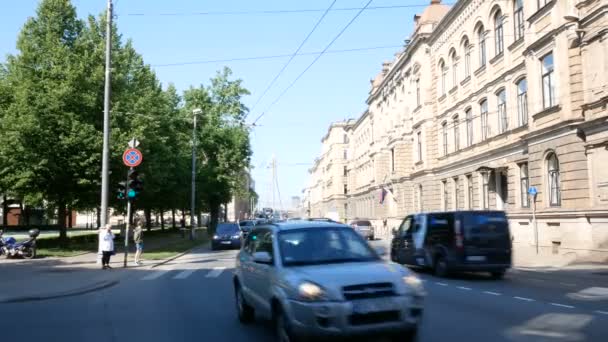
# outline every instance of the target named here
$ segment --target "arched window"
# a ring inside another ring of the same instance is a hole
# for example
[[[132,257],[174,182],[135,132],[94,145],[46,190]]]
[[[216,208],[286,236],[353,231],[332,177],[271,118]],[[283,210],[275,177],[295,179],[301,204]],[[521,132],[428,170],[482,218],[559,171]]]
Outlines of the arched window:
[[[550,153],[547,157],[547,170],[548,182],[549,204],[552,206],[557,206],[561,205],[560,173],[559,162],[555,153]]]
[[[517,89],[517,95],[518,117],[520,126],[526,125],[528,122],[528,112],[527,85],[527,81],[524,77],[516,83]]]
[[[459,120],[459,116],[457,115],[453,117],[454,133],[454,139],[455,151],[458,151],[460,148],[460,135]]]
[[[478,44],[479,48],[479,66],[482,67],[486,65],[487,58],[486,51],[486,40],[484,28],[483,26],[480,26],[477,31]]]
[[[448,153],[448,131],[447,122],[443,122],[442,125],[442,135],[443,151],[443,155],[447,155]]]
[[[514,16],[513,14],[514,19],[515,41],[519,41],[518,40],[523,38],[525,25],[524,22],[523,4],[523,0],[515,0],[514,3]]]
[[[473,109],[469,108],[465,111],[466,126],[467,142],[467,146],[469,146],[473,145],[473,117],[472,110]]]
[[[506,103],[506,91],[503,89],[496,94],[497,100],[497,107],[500,133],[504,133],[508,128],[508,121]]]
[[[494,18],[495,40],[495,55],[499,55],[503,53],[504,51],[504,42],[503,17],[502,12],[499,10],[495,13]]]
[[[439,66],[441,73],[441,95],[445,95],[446,91],[446,86],[447,72],[447,67],[444,61],[442,59],[439,64]]]
[[[456,87],[457,85],[458,80],[457,71],[457,60],[456,51],[452,49],[451,53],[450,54],[450,60],[452,71],[452,87]]]
[[[468,38],[465,37],[463,40],[463,44],[464,66],[464,76],[465,78],[470,77],[471,71],[471,47]]]
[[[488,105],[487,100],[483,99],[480,103],[480,110],[481,132],[481,139],[482,141],[486,139],[487,139],[489,133],[488,118]]]

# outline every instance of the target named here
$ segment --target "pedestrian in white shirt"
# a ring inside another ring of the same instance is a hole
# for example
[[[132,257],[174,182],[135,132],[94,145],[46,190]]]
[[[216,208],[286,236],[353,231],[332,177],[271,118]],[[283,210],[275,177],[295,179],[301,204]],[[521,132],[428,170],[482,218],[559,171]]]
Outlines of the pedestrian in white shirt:
[[[110,263],[110,258],[114,253],[114,235],[112,232],[110,224],[107,224],[104,228],[100,229],[99,235],[100,243],[102,254],[102,269],[109,269],[112,267],[108,264]]]

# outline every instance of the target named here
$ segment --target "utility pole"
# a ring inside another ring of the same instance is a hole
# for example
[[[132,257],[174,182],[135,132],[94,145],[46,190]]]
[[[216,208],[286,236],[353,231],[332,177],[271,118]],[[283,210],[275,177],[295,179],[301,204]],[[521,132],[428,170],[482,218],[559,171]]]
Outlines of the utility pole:
[[[272,158],[272,162],[271,166],[272,172],[271,189],[272,193],[272,204],[273,214],[276,209],[275,200],[275,187],[276,167],[276,157],[273,153]]]
[[[104,101],[103,132],[102,168],[101,201],[101,216],[100,214],[101,227],[105,227],[108,222],[108,201],[109,179],[110,131],[110,108],[111,86],[111,50],[112,28],[113,7],[112,0],[108,0],[107,5],[106,50]],[[101,252],[99,249],[98,254],[98,263],[101,263]]]
[[[191,197],[191,221],[190,240],[194,240],[195,236],[195,230],[197,222],[196,217],[195,205],[196,199],[196,154],[197,140],[196,136],[197,128],[197,116],[202,113],[202,109],[193,109],[193,121],[192,144],[192,164]]]
[[[132,203],[131,199],[127,196],[127,214],[125,226],[124,248],[124,258],[123,267],[127,268],[128,252],[128,242],[129,232],[131,224],[131,219]],[[126,185],[129,181],[129,177],[127,176],[127,180]],[[130,170],[134,169],[131,166]],[[129,172],[126,174],[129,175]],[[128,192],[128,188],[127,186],[127,190]]]

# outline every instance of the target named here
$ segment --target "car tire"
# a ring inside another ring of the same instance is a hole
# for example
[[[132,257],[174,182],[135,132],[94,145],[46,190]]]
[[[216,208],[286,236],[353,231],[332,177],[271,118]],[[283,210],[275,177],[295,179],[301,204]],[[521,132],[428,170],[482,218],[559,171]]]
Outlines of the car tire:
[[[300,340],[295,336],[291,333],[288,322],[285,315],[280,307],[276,309],[274,314],[275,336],[277,342],[299,342]]]
[[[503,279],[506,273],[506,270],[499,270],[501,271],[496,271],[490,272],[492,280],[493,279],[498,280]]]
[[[370,241],[374,241],[375,240],[375,236],[373,235],[372,234],[369,238]]]
[[[418,330],[419,329],[415,328],[414,329],[406,331],[398,335],[392,336],[391,341],[396,342],[414,342],[418,341]]]
[[[235,295],[236,307],[238,318],[241,323],[246,324],[250,323],[254,321],[254,309],[249,305],[247,303],[242,293],[240,285],[235,285]]]
[[[442,256],[437,257],[437,258],[435,262],[434,269],[434,274],[439,277],[443,278],[448,276],[449,274],[449,269],[446,258]]]

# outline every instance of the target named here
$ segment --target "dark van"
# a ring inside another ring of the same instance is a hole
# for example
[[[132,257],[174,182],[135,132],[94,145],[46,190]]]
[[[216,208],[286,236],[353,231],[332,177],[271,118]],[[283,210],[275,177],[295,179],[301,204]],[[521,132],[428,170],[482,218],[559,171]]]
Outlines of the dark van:
[[[439,276],[446,276],[453,272],[490,272],[493,277],[498,279],[503,277],[507,269],[511,267],[512,248],[508,221],[504,211],[457,211],[451,212],[424,213],[407,216],[398,229],[394,229],[391,247],[391,260],[403,264],[432,269]]]

